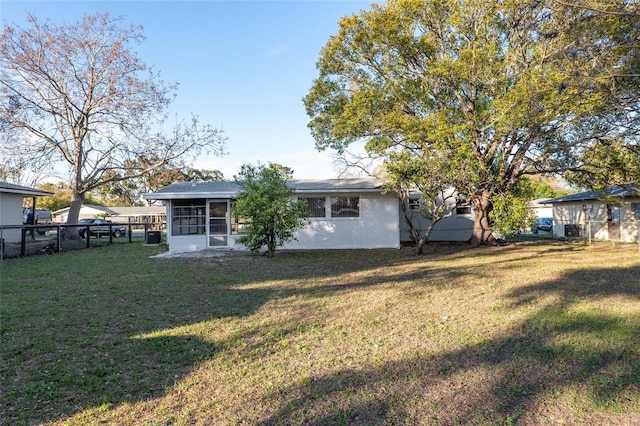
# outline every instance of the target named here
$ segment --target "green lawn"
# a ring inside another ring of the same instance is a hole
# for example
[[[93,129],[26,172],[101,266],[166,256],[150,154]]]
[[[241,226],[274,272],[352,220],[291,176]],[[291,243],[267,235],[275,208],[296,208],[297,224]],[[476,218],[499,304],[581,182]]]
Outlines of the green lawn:
[[[235,424],[267,425],[292,424],[337,425],[428,424],[640,424],[640,256],[637,247],[530,241],[505,246],[470,249],[464,245],[433,246],[426,256],[413,257],[410,250],[280,252],[273,258],[243,255],[205,258],[150,258],[159,249],[138,244],[121,244],[68,253],[2,261],[0,269],[0,424],[144,424],[148,425]]]

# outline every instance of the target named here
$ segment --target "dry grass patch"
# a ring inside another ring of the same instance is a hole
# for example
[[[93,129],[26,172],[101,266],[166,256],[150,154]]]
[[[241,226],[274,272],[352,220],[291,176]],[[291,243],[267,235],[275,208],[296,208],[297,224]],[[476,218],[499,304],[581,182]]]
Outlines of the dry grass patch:
[[[640,423],[640,352],[636,346],[640,328],[640,256],[633,248],[533,242],[471,250],[463,245],[434,246],[429,254],[417,258],[407,250],[281,252],[273,259],[249,256],[188,259],[150,259],[150,248],[128,245],[48,257],[48,267],[28,258],[5,261],[2,268],[2,378],[1,419],[10,424],[52,423],[57,424],[459,424]]]

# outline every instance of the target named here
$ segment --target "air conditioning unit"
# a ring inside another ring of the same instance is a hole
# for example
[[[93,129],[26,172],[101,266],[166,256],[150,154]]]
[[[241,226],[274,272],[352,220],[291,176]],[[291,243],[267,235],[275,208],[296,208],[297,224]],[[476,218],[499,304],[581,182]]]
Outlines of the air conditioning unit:
[[[566,238],[577,238],[581,237],[581,226],[577,224],[566,224],[564,230],[564,234]]]

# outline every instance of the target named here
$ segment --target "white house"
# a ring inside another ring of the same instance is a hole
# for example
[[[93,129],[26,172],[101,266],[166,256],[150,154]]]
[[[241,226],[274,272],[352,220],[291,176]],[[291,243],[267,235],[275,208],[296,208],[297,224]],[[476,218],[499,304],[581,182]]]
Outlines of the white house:
[[[294,197],[307,201],[311,214],[308,225],[296,233],[296,241],[289,242],[285,247],[291,249],[347,249],[370,248],[398,248],[402,242],[409,240],[408,227],[401,212],[399,200],[394,193],[386,191],[381,180],[368,178],[364,179],[295,180],[287,182],[294,190]],[[156,192],[144,195],[144,199],[159,200],[166,202],[167,230],[167,242],[171,251],[194,251],[216,247],[247,249],[235,241],[243,232],[243,220],[232,215],[231,205],[240,188],[235,182],[225,181],[181,182],[172,184]],[[463,241],[469,239],[473,223],[471,206],[452,206],[454,214],[438,224],[431,240],[452,240]],[[416,209],[417,203],[408,201],[408,210]],[[415,216],[420,228],[425,226],[424,220]]]
[[[289,242],[284,248],[301,249],[346,249],[369,248],[396,248],[400,246],[399,201],[392,193],[385,193],[381,181],[372,179],[334,179],[330,180],[293,180],[288,182],[295,192],[295,198],[307,200],[311,214],[308,225],[296,233],[297,241]],[[233,200],[239,189],[238,183],[226,181],[211,181],[207,182],[180,182],[172,184],[154,193],[144,195],[145,199],[161,200],[166,202],[167,228],[167,241],[171,251],[192,251],[215,247],[247,249],[235,241],[242,233],[244,223],[242,218],[233,217],[231,207]]]
[[[23,214],[24,198],[31,198],[30,208],[37,208],[36,197],[53,195],[53,193],[33,188],[9,183],[0,180],[0,227],[11,226],[23,226]],[[7,242],[21,242],[21,229],[2,229],[0,238]]]
[[[640,193],[636,184],[611,185],[602,192],[588,191],[563,197],[552,199],[548,201],[553,207],[553,225],[554,235],[560,237],[590,237],[594,239],[627,242],[638,242],[640,237]]]

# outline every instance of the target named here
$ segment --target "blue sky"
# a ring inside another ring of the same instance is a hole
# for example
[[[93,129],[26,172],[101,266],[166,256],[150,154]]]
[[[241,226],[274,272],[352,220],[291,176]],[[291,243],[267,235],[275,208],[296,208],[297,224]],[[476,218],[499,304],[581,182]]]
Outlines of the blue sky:
[[[137,50],[140,58],[160,72],[163,80],[168,83],[179,82],[178,95],[170,110],[171,115],[188,119],[192,113],[200,117],[201,122],[223,129],[228,140],[226,157],[203,157],[194,164],[197,168],[221,170],[226,178],[231,179],[243,163],[278,163],[293,168],[295,178],[337,178],[330,151],[318,152],[307,126],[308,120],[302,101],[318,73],[315,67],[321,49],[332,35],[337,34],[339,18],[370,8],[371,1],[82,1],[21,1],[1,0],[0,16],[4,22],[23,25],[26,12],[32,12],[40,19],[48,18],[56,22],[75,21],[85,13],[108,11],[114,15],[124,15],[127,23],[142,24],[147,39]]]

